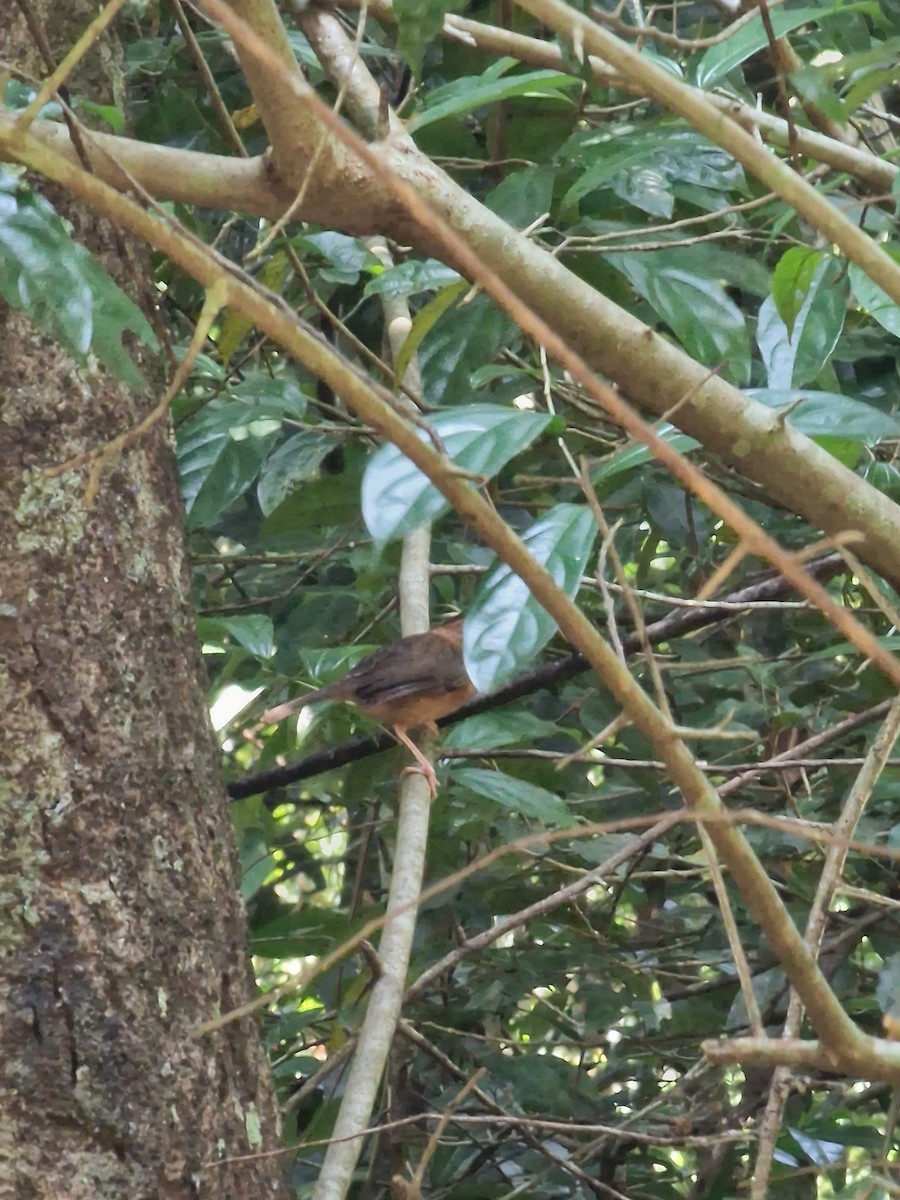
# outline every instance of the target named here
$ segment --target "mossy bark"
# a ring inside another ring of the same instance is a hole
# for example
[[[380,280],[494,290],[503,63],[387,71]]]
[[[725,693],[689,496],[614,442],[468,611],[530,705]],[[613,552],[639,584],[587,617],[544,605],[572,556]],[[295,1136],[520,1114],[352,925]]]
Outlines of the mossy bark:
[[[171,439],[164,423],[145,435],[104,471],[94,504],[84,505],[86,468],[49,478],[44,471],[133,427],[154,404],[169,366],[164,355],[141,363],[148,387],[141,395],[101,372],[75,363],[24,316],[0,304],[0,825],[0,1196],[90,1198],[280,1197],[284,1194],[277,1158],[228,1159],[278,1147],[278,1112],[256,1020],[245,1019],[201,1040],[191,1035],[198,1023],[245,1002],[254,995],[231,825],[206,709],[185,552],[181,501]],[[147,258],[115,230],[51,197],[109,274],[146,310],[154,294]],[[30,6],[62,58],[66,31],[86,26],[96,7],[79,0],[56,6],[45,0]],[[40,74],[45,71],[15,4],[0,25],[0,57]],[[96,99],[112,96],[117,49],[106,42],[87,59],[75,87]]]

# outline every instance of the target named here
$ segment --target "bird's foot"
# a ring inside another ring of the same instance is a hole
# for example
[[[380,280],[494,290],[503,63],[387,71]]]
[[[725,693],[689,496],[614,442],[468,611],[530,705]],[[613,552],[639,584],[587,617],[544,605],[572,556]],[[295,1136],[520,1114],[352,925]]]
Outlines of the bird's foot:
[[[438,783],[436,773],[434,767],[429,763],[417,763],[417,765],[411,765],[404,768],[401,772],[401,779],[406,776],[412,774],[416,774],[424,776],[428,783],[432,802],[437,798],[438,790]]]

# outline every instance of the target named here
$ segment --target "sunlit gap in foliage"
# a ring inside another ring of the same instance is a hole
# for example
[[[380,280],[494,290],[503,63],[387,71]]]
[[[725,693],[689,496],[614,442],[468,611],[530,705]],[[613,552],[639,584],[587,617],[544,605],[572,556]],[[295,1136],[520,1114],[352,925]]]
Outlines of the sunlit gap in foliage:
[[[228,684],[219,692],[210,707],[210,716],[214,729],[219,732],[228,726],[264,689],[260,687],[253,689],[247,689],[235,684]],[[203,654],[225,652],[214,646],[203,646]],[[225,746],[226,750],[234,749],[233,743]]]

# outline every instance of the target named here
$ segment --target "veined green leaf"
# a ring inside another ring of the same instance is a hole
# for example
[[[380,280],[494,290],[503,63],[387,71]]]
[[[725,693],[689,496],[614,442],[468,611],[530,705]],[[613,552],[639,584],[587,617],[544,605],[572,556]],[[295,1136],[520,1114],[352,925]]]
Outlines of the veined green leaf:
[[[428,421],[440,437],[449,456],[457,466],[479,475],[490,477],[535,439],[546,427],[551,418],[549,414],[521,412],[515,409],[474,403],[466,407],[433,414]],[[366,467],[362,484],[362,509],[365,522],[376,542],[387,542],[436,517],[449,508],[448,502],[419,470],[394,445],[385,445],[375,454]],[[422,429],[416,433],[424,442],[428,434]]]
[[[498,564],[479,585],[464,624],[464,653],[467,672],[478,689],[487,692],[499,686],[534,658],[556,631],[556,622],[532,595],[527,586],[506,564]],[[531,526],[522,539],[535,559],[548,570],[559,587],[572,597],[577,594],[597,533],[595,518],[586,505],[564,503],[556,506]]]

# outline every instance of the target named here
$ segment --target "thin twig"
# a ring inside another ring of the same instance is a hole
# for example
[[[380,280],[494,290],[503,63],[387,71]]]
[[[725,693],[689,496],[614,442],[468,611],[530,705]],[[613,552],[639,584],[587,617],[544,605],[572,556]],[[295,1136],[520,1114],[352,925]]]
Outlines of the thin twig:
[[[197,356],[203,347],[212,324],[225,303],[225,285],[216,283],[208,290],[188,350],[159,402],[137,425],[98,448],[87,451],[63,463],[43,470],[46,477],[55,477],[91,464],[83,501],[85,508],[89,508],[95,497],[103,469],[131,444],[136,441],[165,417],[172,402],[186,382]]]

